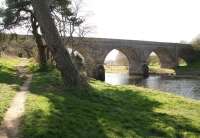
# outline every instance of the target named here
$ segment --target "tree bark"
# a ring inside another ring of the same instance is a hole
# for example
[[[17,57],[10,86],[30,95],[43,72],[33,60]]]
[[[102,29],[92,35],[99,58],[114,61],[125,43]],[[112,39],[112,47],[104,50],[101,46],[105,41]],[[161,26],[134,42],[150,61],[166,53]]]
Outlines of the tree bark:
[[[37,20],[39,24],[42,29],[43,35],[48,47],[51,51],[55,60],[58,70],[60,70],[63,80],[65,85],[69,87],[80,86],[82,83],[81,77],[78,71],[75,67],[72,62],[69,54],[67,50],[65,49],[60,36],[56,27],[54,21],[51,16],[49,5],[50,4],[50,0],[33,0],[32,3],[33,7]]]
[[[38,46],[38,50],[39,62],[40,68],[41,70],[45,70],[47,67],[47,65],[46,52],[45,53],[46,49],[44,45],[36,45]]]
[[[46,46],[44,44],[42,40],[42,36],[38,33],[38,30],[39,26],[37,25],[37,21],[35,17],[33,16],[35,15],[31,15],[31,19],[32,31],[33,35],[34,35],[38,50],[38,58],[40,69],[41,70],[45,70],[47,66],[47,60],[45,50],[46,50]]]

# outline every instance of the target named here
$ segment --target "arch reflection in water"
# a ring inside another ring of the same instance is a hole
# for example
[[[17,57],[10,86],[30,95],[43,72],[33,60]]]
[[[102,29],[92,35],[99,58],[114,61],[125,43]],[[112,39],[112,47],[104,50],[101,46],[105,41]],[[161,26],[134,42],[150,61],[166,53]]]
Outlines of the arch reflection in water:
[[[177,78],[162,76],[149,76],[149,77],[145,79],[140,77],[132,76],[134,77],[129,77],[128,73],[106,73],[106,77],[105,82],[110,84],[117,85],[132,84],[143,87],[155,89],[172,93],[178,95],[191,98],[200,100],[200,79],[195,79],[181,78]]]

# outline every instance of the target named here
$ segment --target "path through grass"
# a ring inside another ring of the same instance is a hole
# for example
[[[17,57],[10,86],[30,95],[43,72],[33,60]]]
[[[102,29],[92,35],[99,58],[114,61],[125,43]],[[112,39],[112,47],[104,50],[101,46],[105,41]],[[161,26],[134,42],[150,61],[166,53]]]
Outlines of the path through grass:
[[[19,58],[3,57],[1,57],[0,60],[0,123],[2,122],[4,115],[6,111],[9,106],[12,99],[16,93],[19,88],[19,87],[22,83],[22,79],[20,79],[17,75],[16,65],[19,64],[20,60]]]

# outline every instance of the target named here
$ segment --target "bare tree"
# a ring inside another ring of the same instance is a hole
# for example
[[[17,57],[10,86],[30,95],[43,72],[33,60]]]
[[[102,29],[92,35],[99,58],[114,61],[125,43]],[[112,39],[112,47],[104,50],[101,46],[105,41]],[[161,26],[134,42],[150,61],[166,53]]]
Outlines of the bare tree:
[[[54,12],[53,15],[58,28],[59,32],[63,39],[64,44],[70,46],[68,47],[72,48],[72,54],[74,53],[74,48],[73,48],[75,45],[79,45],[84,39],[84,38],[87,34],[91,33],[93,29],[91,25],[86,24],[87,16],[88,15],[82,14],[82,0],[72,0],[71,5],[71,10],[73,14],[72,13],[69,17],[68,13],[66,14],[63,12]]]
[[[2,54],[7,48],[7,45],[6,40],[7,42],[8,36],[6,34],[2,33],[0,33],[0,58]]]
[[[61,10],[66,8],[59,7],[61,8],[57,10],[54,10],[54,12],[52,12],[56,25],[61,36],[64,44],[68,50],[69,53],[74,64],[80,72],[81,72],[85,71],[80,69],[84,69],[84,65],[83,60],[80,55],[77,54],[76,51],[75,47],[79,45],[83,42],[86,35],[92,32],[93,29],[91,25],[86,24],[86,21],[88,16],[82,10],[83,1],[81,0],[72,0],[70,5],[71,5],[70,9],[73,14],[69,15],[69,13],[64,13],[66,12]]]
[[[193,48],[196,50],[200,51],[200,35],[197,36],[197,37],[193,39],[192,44]]]

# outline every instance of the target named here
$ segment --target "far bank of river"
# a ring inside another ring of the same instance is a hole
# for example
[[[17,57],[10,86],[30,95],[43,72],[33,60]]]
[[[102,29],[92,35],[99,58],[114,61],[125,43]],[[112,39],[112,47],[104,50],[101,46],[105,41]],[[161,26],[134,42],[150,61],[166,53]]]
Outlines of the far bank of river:
[[[133,76],[131,77],[127,74],[129,73],[106,73],[106,77],[105,82],[110,84],[117,85],[124,85],[129,84],[129,85],[133,84],[139,86],[155,89],[172,93],[182,96],[194,99],[196,99],[200,100],[200,78],[190,77],[186,76],[182,77],[163,76],[157,75],[151,75],[147,78],[137,77],[139,76]]]

